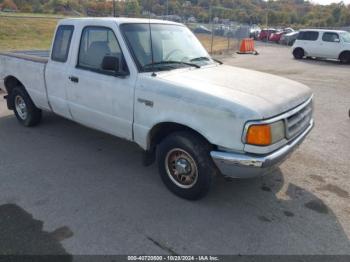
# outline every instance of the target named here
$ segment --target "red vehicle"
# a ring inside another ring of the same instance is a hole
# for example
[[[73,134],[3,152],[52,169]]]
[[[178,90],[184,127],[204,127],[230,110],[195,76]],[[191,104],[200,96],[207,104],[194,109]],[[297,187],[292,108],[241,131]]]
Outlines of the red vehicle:
[[[274,33],[273,33],[270,35],[268,40],[272,42],[274,42],[279,43],[279,42],[281,39],[282,35],[287,34],[295,31],[291,28],[286,28],[281,31],[277,31]]]
[[[265,41],[267,41],[269,39],[270,35],[277,32],[277,30],[272,28],[268,29],[265,29],[261,30],[260,34],[259,35],[258,40]]]

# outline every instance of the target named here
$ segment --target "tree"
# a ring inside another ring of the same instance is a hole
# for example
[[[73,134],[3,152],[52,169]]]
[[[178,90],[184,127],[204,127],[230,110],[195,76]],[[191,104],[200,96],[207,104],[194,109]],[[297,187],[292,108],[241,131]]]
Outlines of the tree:
[[[140,14],[140,7],[138,1],[134,0],[130,0],[132,1],[126,1],[125,6],[125,14],[128,16],[136,16]]]
[[[2,8],[3,10],[5,9],[14,10],[18,10],[17,5],[11,0],[4,0],[2,4]]]

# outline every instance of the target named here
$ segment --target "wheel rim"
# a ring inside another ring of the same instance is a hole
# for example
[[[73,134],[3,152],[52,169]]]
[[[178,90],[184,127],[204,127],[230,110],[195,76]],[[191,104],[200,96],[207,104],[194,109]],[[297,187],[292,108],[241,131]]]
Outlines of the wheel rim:
[[[174,148],[168,152],[165,159],[165,163],[166,171],[169,177],[173,183],[182,188],[187,189],[193,187],[196,183],[198,179],[198,169],[197,165],[195,161],[189,153],[182,149],[178,148]]]
[[[26,120],[28,115],[28,112],[26,104],[24,100],[21,96],[20,97],[19,95],[15,97],[15,108],[18,115],[22,120]]]

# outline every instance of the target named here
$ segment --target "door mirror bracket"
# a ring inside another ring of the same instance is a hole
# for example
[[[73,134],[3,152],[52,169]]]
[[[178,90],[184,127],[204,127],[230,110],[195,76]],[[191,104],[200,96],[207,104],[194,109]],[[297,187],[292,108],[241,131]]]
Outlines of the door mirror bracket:
[[[116,57],[107,55],[103,58],[101,66],[102,70],[118,72],[119,70],[119,59]]]
[[[119,62],[120,64],[120,62],[118,57],[108,55],[103,58],[102,64],[101,66],[102,70],[115,72],[114,73],[114,75],[118,77],[125,77],[129,75],[129,73],[128,71],[120,70]]]

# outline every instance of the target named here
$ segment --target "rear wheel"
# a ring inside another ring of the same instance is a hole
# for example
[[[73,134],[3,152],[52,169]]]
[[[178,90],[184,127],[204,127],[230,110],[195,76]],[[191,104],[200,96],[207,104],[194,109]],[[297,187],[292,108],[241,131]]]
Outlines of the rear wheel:
[[[339,57],[340,62],[346,64],[350,63],[350,52],[348,51],[349,52],[345,52],[341,53],[341,55]]]
[[[16,117],[21,124],[28,127],[38,125],[41,120],[42,113],[41,110],[36,107],[29,96],[26,92],[22,87],[16,87],[12,90],[11,95],[12,103],[14,106],[14,112],[16,116]]]
[[[210,145],[203,139],[197,135],[187,132],[177,132],[170,135],[163,140],[157,148],[157,159],[160,175],[162,180],[169,190],[180,197],[191,200],[195,200],[204,197],[208,192],[211,186],[212,175],[216,173],[215,166],[209,154],[210,152]]]
[[[301,48],[297,48],[293,51],[293,55],[295,59],[301,59],[303,58],[305,54],[303,49]]]

